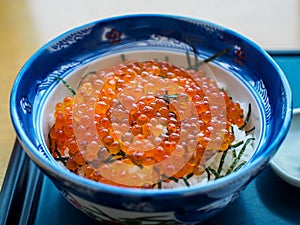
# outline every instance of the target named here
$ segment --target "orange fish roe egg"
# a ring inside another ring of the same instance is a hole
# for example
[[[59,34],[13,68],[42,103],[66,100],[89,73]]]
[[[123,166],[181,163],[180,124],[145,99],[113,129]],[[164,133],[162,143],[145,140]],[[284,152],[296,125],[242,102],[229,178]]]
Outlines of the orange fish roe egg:
[[[54,113],[55,123],[49,133],[49,149],[54,158],[63,162],[68,169],[73,172],[92,180],[118,186],[150,188],[161,182],[168,182],[175,179],[182,179],[191,174],[200,175],[205,172],[205,164],[217,151],[226,151],[234,141],[233,125],[240,127],[245,123],[244,113],[239,104],[231,99],[224,90],[220,89],[216,82],[204,76],[202,71],[197,72],[185,70],[165,62],[145,61],[117,65],[115,69],[93,73],[81,80],[79,89],[74,97],[65,97],[63,101],[56,104]],[[147,168],[147,175],[141,176],[135,171],[139,168]],[[90,128],[94,126],[96,134],[90,133]],[[123,168],[132,168],[127,170]]]

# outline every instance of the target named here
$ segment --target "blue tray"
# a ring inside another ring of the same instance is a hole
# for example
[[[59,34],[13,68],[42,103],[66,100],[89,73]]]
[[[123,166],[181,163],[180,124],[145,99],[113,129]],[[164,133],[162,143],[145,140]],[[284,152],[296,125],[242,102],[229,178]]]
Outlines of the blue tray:
[[[90,218],[69,204],[51,182],[35,165],[29,158],[24,151],[18,141],[16,141],[12,154],[0,195],[0,225],[23,225],[27,224],[38,225],[56,225],[60,224],[65,225],[98,225],[100,223]],[[254,179],[234,203],[217,215],[201,224],[204,225],[220,224],[227,225],[262,225],[293,225],[300,224],[300,189],[292,186],[286,183],[277,177],[268,166],[256,179]],[[294,101],[294,107],[300,107],[300,52],[269,52],[278,63],[286,74],[292,88]]]

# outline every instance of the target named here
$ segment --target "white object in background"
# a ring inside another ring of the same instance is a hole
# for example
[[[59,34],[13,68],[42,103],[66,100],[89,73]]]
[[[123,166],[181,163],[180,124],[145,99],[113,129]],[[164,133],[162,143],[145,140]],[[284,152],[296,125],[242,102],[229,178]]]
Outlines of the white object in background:
[[[271,166],[275,173],[284,180],[290,184],[300,188],[300,108],[298,108],[293,110],[293,117],[290,129],[285,140],[280,148],[271,162]]]

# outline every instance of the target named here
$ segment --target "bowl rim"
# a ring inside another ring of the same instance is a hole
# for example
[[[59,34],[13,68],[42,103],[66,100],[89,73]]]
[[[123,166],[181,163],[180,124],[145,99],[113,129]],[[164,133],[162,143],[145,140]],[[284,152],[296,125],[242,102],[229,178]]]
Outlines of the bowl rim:
[[[141,197],[148,196],[176,196],[180,194],[205,193],[236,182],[237,178],[248,177],[255,176],[261,167],[268,162],[272,154],[271,149],[278,148],[284,139],[291,122],[292,112],[292,93],[288,81],[283,72],[280,68],[265,50],[264,50],[253,41],[235,31],[205,20],[183,16],[168,14],[130,14],[126,15],[115,16],[90,22],[74,28],[62,33],[45,44],[32,55],[23,66],[19,72],[13,84],[10,97],[10,113],[12,122],[18,138],[25,151],[36,164],[46,172],[46,175],[67,184],[74,189],[78,187],[85,189],[87,188],[91,191],[97,192],[98,191],[109,193],[113,193],[118,195],[121,193],[130,196],[137,196]],[[58,168],[49,161],[45,160],[22,128],[22,124],[18,117],[16,97],[18,90],[18,86],[24,73],[39,56],[47,48],[60,39],[81,29],[98,24],[129,18],[145,18],[145,17],[166,19],[183,20],[209,25],[226,32],[241,39],[249,44],[268,60],[278,73],[284,90],[285,90],[287,99],[291,99],[291,101],[286,101],[286,114],[282,126],[275,140],[267,147],[265,152],[261,156],[238,172],[230,174],[222,178],[206,184],[181,188],[167,189],[149,189],[126,188],[109,185],[97,182],[81,177],[66,170],[62,170]],[[255,171],[253,176],[253,171]]]

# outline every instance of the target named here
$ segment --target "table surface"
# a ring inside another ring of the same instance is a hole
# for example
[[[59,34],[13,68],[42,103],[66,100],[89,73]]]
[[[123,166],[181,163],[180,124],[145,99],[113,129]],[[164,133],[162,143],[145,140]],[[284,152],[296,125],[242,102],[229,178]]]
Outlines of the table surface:
[[[178,0],[154,0],[150,1],[136,0],[110,1],[102,0],[81,1],[77,0],[46,0],[42,1],[36,0],[22,0],[16,1],[0,0],[0,65],[1,71],[0,82],[1,86],[0,91],[0,140],[0,189],[1,187],[16,136],[10,120],[9,111],[9,95],[14,80],[18,72],[27,59],[46,42],[65,31],[88,22],[112,16],[122,15],[134,13],[160,13],[182,15],[210,21],[230,28],[250,38],[267,50],[300,50],[300,0],[258,0],[246,1],[229,0],[225,1],[217,0],[190,0],[186,1]]]

